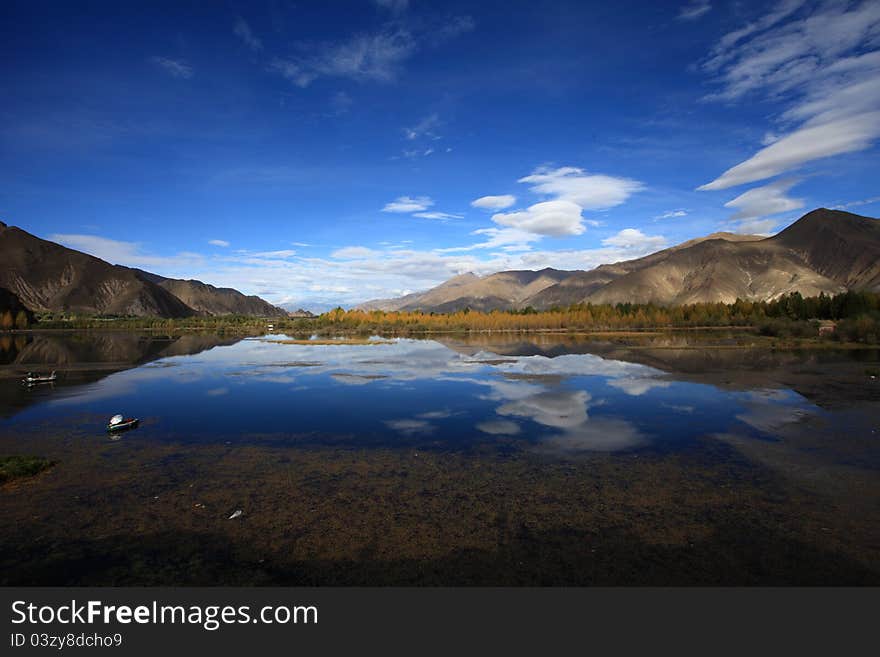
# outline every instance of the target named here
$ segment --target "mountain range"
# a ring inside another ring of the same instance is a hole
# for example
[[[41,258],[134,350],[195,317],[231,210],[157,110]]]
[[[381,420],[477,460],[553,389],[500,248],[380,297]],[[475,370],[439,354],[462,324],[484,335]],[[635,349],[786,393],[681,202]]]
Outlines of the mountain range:
[[[19,228],[0,223],[0,288],[8,292],[0,298],[15,299],[33,312],[61,312],[86,315],[112,315],[174,317],[235,314],[259,316],[286,316],[287,312],[256,296],[247,296],[231,288],[218,288],[200,281],[172,279],[141,270],[112,264],[95,257],[37,237]]]
[[[737,299],[768,300],[796,291],[806,296],[838,293],[848,289],[880,291],[880,220],[841,211],[821,208],[810,212],[773,237],[713,233],[634,260],[605,264],[588,271],[541,270],[504,271],[481,277],[471,273],[461,274],[429,290],[393,299],[374,300],[358,306],[363,309],[451,312],[468,308],[484,311],[496,309],[549,308],[580,303],[652,302],[663,306],[700,302],[732,302]],[[118,265],[37,237],[0,221],[0,311],[60,312],[87,315],[113,315],[177,317],[236,314],[256,316],[287,316],[289,312],[255,296],[247,296],[232,288],[219,288],[200,281],[169,278],[138,269]],[[304,310],[295,314],[309,316]]]
[[[840,293],[848,289],[880,291],[880,220],[841,211],[820,208],[805,215],[773,237],[716,233],[689,241],[638,259],[603,265],[588,271],[565,271],[548,268],[540,271],[505,271],[482,277],[469,273],[457,276],[429,290],[393,299],[374,300],[359,305],[361,309],[449,312],[468,308],[481,311],[528,308],[543,309],[580,303],[615,303],[624,302],[672,305],[701,302],[732,302],[739,298],[747,300],[770,300],[795,291],[805,296]]]

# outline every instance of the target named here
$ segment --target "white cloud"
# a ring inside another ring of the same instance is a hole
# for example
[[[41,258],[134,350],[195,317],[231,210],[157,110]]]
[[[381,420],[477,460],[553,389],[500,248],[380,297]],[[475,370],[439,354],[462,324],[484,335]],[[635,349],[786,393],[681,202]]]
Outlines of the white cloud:
[[[262,41],[254,34],[249,25],[243,18],[238,17],[234,25],[233,31],[236,36],[238,36],[247,47],[256,52],[262,50]]]
[[[772,234],[778,226],[779,220],[770,218],[772,219],[760,219],[746,220],[741,222],[734,227],[734,232],[746,235],[756,235],[767,236]]]
[[[789,198],[785,193],[800,181],[796,179],[784,179],[764,186],[751,189],[725,204],[725,207],[738,209],[737,213],[731,217],[731,220],[753,220],[763,217],[802,208],[805,204],[803,199],[797,198]]]
[[[442,250],[447,252],[494,248],[500,248],[506,252],[531,250],[530,244],[545,236],[560,237],[579,235],[585,233],[586,225],[599,226],[599,222],[584,218],[582,213],[585,208],[596,209],[606,209],[621,204],[633,193],[641,189],[643,184],[634,180],[598,174],[591,175],[576,167],[563,167],[557,168],[539,167],[529,175],[519,179],[519,183],[529,183],[531,192],[554,198],[530,205],[527,209],[492,214],[491,220],[503,228],[485,228],[472,233],[490,236],[487,241],[468,246]],[[502,209],[512,206],[516,201],[516,197],[510,195],[483,196],[471,202],[471,206],[486,209]]]
[[[516,201],[516,197],[512,195],[498,195],[494,196],[491,195],[478,198],[471,202],[472,207],[491,210],[494,209],[504,209],[513,205]]]
[[[495,410],[499,415],[508,416],[524,417],[545,426],[562,429],[568,429],[580,426],[587,421],[588,402],[592,398],[588,392],[582,390],[572,391],[560,390],[554,391],[541,392],[502,405]]]
[[[221,247],[229,247],[231,243],[225,240],[216,239],[212,239],[207,242],[211,245]]]
[[[411,419],[396,419],[394,420],[388,420],[384,422],[388,427],[406,436],[411,436],[429,434],[435,431],[435,427],[425,420]]]
[[[783,0],[771,11],[759,19],[723,36],[713,50],[710,58],[705,65],[706,69],[715,70],[735,55],[734,46],[741,41],[752,34],[763,31],[775,25],[782,20],[799,9],[804,4],[806,0]]]
[[[434,205],[434,201],[430,197],[424,196],[414,197],[402,196],[386,204],[382,209],[383,212],[399,213],[409,213],[425,211],[430,207]]]
[[[440,137],[435,133],[435,129],[440,126],[440,120],[438,115],[435,113],[424,118],[415,125],[411,127],[404,128],[405,137],[409,140],[415,140],[424,137],[432,139],[437,139]]]
[[[691,0],[690,3],[681,7],[678,16],[678,20],[690,21],[698,19],[707,13],[713,8],[709,0]]]
[[[876,1],[807,3],[802,0],[787,0],[780,3],[763,17],[722,38],[702,66],[721,88],[706,100],[738,101],[750,95],[757,95],[789,105],[776,119],[778,126],[766,133],[762,143],[765,147],[743,162],[729,169],[716,179],[697,189],[716,190],[765,179],[800,167],[816,160],[868,148],[880,135],[880,6]]]
[[[479,423],[475,426],[478,430],[491,435],[515,435],[520,433],[521,429],[517,423],[507,420],[494,420]]]
[[[443,220],[450,219],[459,219],[463,218],[463,215],[460,215],[443,212],[435,211],[428,212],[418,212],[414,213],[414,216],[422,218],[431,219]]]
[[[578,235],[584,232],[582,209],[580,205],[568,200],[556,200],[537,203],[522,211],[506,213],[497,213],[492,216],[492,221],[500,225],[539,235],[556,236]]]
[[[486,228],[473,231],[473,235],[483,235],[488,236],[487,240],[463,249],[453,249],[457,250],[490,249],[499,248],[506,252],[525,251],[530,249],[530,243],[539,241],[541,237],[539,234],[529,231],[522,230],[518,228]]]
[[[335,251],[330,255],[334,258],[339,259],[355,259],[368,258],[377,255],[377,253],[371,249],[361,246],[349,246]]]
[[[294,250],[287,249],[281,250],[255,252],[247,252],[253,257],[271,259],[286,259],[294,257],[298,252]]]
[[[648,441],[648,437],[630,422],[620,418],[611,418],[602,417],[590,420],[557,435],[548,436],[542,440],[539,450],[562,454],[577,454],[583,452],[609,452],[629,449],[640,446]]]
[[[834,206],[834,209],[845,209],[853,207],[857,207],[871,204],[880,203],[880,196],[864,199],[860,200],[852,201],[842,204]]]
[[[555,169],[540,167],[528,176],[521,178],[518,182],[532,184],[531,191],[540,194],[553,196],[560,200],[571,202],[587,210],[607,209],[622,204],[634,193],[644,188],[641,182],[630,179],[599,174],[587,174],[584,170],[574,167],[562,167]]]
[[[159,256],[143,252],[141,244],[130,242],[120,241],[93,235],[79,234],[51,234],[49,239],[74,249],[82,251],[111,263],[125,266],[143,268],[158,268],[164,271],[175,270],[191,270],[204,264],[204,257],[200,254],[188,252],[181,252],[172,256]]]
[[[616,234],[603,240],[602,245],[609,247],[615,247],[624,251],[646,252],[651,252],[663,248],[666,244],[666,239],[661,236],[652,236],[644,234],[639,229],[628,228],[620,231]]]
[[[861,150],[868,147],[880,133],[880,110],[813,126],[804,127],[778,140],[759,151],[749,159],[729,169],[712,182],[699,186],[698,190],[719,190],[768,178],[799,167],[807,162],[839,154]]]
[[[194,73],[192,67],[182,61],[157,56],[151,58],[150,61],[161,68],[166,72],[173,77],[184,79],[188,79],[192,77]]]
[[[656,219],[660,219],[675,218],[687,216],[688,212],[682,209],[668,211],[654,217]]]

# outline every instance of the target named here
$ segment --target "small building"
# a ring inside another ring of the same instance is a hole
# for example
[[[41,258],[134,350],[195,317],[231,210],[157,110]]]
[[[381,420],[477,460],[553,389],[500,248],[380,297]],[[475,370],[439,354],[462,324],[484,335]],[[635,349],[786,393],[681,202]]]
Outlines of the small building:
[[[819,322],[818,335],[820,336],[831,335],[835,333],[836,329],[836,322],[829,320],[823,320]]]

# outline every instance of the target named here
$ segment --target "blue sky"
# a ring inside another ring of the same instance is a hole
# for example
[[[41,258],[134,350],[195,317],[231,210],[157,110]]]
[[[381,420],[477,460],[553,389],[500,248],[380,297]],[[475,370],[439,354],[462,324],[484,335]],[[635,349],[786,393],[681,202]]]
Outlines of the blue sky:
[[[425,289],[459,273],[524,268],[588,269],[602,263],[634,257],[717,230],[772,234],[814,207],[839,207],[875,217],[880,213],[878,138],[880,134],[880,2],[784,0],[780,2],[519,2],[475,3],[368,0],[332,3],[257,1],[237,3],[72,3],[6,2],[0,29],[4,99],[0,111],[0,220],[117,263],[233,287],[273,302],[316,308]]]

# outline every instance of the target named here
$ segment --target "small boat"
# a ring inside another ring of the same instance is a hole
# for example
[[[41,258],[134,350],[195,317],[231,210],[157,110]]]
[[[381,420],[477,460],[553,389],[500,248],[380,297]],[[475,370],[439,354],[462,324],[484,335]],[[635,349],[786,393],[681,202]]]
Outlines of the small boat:
[[[139,424],[139,418],[125,418],[121,415],[117,414],[111,418],[107,426],[107,430],[111,432],[119,431],[134,428]]]
[[[57,378],[56,372],[52,371],[49,375],[45,375],[35,374],[29,371],[26,376],[22,381],[25,385],[35,385],[54,382]]]

